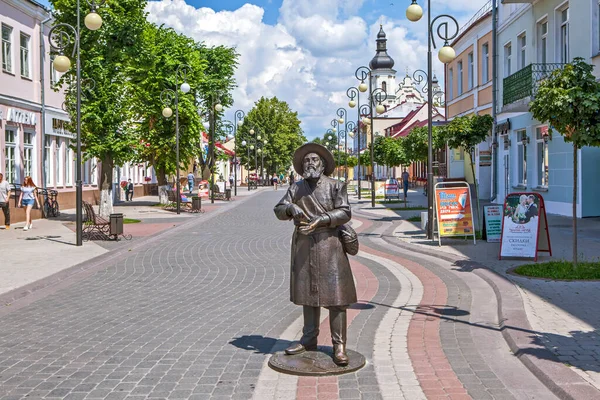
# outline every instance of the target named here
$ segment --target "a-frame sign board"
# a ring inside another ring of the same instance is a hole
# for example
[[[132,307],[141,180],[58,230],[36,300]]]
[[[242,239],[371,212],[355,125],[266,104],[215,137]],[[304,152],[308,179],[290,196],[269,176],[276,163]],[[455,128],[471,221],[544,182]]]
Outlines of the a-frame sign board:
[[[537,262],[538,252],[547,252],[552,255],[550,239],[545,206],[543,198],[537,193],[529,193],[519,192],[517,193],[511,193],[506,196],[503,208],[502,233],[499,259],[506,258],[531,258]]]

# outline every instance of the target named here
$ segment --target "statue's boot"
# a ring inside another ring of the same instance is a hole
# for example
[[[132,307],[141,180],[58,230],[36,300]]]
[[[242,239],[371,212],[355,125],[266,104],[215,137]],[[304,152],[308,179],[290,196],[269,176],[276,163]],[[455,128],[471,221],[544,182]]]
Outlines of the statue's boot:
[[[346,366],[350,362],[346,351],[347,329],[347,314],[345,308],[335,307],[329,308],[330,327],[333,345],[333,361],[340,366]]]
[[[304,325],[303,330],[303,335],[299,343],[292,344],[285,350],[286,354],[291,355],[299,354],[308,351],[317,351],[317,341],[319,332],[320,318],[320,307],[303,306]]]

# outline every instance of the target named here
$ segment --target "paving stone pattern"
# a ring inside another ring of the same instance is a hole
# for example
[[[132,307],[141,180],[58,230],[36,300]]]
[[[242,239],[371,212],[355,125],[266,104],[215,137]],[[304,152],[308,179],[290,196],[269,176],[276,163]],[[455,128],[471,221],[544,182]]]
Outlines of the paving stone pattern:
[[[152,244],[131,252],[128,256],[88,278],[19,310],[0,318],[0,399],[37,398],[86,399],[160,398],[179,399],[249,399],[266,356],[278,337],[300,314],[300,309],[289,302],[289,248],[292,226],[275,220],[270,204],[275,204],[283,192],[270,192],[250,199],[225,213],[209,218],[198,218],[198,224],[176,229],[160,245]]]
[[[436,263],[425,260],[414,253],[406,252],[392,246],[381,246],[378,242],[366,237],[369,246],[380,251],[396,254],[417,263],[431,271],[442,280],[448,291],[448,297],[445,304],[440,304],[438,311],[423,309],[419,311],[433,314],[441,312],[443,320],[440,326],[440,338],[443,350],[452,368],[471,396],[475,399],[512,399],[512,395],[489,367],[483,360],[478,349],[474,346],[469,324],[470,317],[471,297],[470,291],[466,284]],[[395,243],[391,236],[393,228],[388,222],[374,222],[375,227],[385,224],[391,226],[383,233],[382,238],[390,243]]]

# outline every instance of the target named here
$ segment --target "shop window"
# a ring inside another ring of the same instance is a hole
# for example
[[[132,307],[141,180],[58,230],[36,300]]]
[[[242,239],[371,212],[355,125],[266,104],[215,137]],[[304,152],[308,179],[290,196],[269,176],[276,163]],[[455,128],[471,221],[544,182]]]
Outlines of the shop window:
[[[518,185],[527,187],[527,151],[526,130],[517,131],[517,137],[518,141],[517,143],[517,147],[518,177]]]
[[[548,126],[541,127],[536,127],[536,154],[537,185],[540,187],[548,187],[549,169],[548,144]]]
[[[23,147],[24,175],[27,176],[33,176],[33,140],[34,134],[31,132],[24,132],[24,149]]]
[[[8,126],[5,130],[5,162],[4,175],[8,182],[13,183],[17,183],[16,158],[16,144],[17,132],[15,128],[8,128]]]
[[[56,184],[61,186],[63,183],[62,164],[62,158],[61,156],[62,152],[61,145],[61,141],[59,137],[55,137],[54,160],[54,164]]]
[[[44,141],[44,167],[45,183],[47,187],[52,186],[52,171],[51,167],[52,161],[52,136],[45,136]]]
[[[64,147],[64,155],[65,177],[65,185],[70,186],[72,186],[73,182],[72,177],[72,150],[69,145],[69,141],[65,138]]]

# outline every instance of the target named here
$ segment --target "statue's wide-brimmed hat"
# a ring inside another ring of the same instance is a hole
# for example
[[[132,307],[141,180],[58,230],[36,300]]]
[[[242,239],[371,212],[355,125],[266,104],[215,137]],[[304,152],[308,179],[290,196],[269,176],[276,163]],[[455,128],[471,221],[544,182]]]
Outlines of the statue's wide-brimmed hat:
[[[326,147],[316,143],[306,143],[297,149],[294,154],[293,165],[296,172],[301,175],[303,174],[303,160],[306,155],[310,153],[315,153],[322,157],[325,162],[325,166],[324,175],[329,176],[334,172],[335,168],[335,162],[333,154],[329,151]]]

